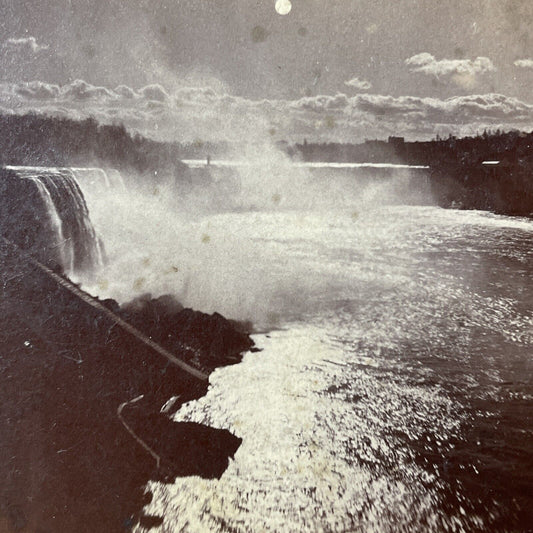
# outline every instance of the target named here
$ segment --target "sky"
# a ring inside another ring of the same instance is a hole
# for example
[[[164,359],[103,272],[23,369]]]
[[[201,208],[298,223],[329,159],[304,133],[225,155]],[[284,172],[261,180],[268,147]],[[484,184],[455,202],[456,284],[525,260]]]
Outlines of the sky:
[[[82,118],[91,115],[104,122],[124,122],[128,127],[158,138],[182,140],[227,138],[260,134],[290,140],[333,140],[351,142],[397,134],[413,139],[450,134],[470,134],[488,128],[533,130],[533,2],[526,0],[291,0],[290,12],[281,16],[271,0],[3,0],[0,9],[0,111],[21,113],[31,110]]]

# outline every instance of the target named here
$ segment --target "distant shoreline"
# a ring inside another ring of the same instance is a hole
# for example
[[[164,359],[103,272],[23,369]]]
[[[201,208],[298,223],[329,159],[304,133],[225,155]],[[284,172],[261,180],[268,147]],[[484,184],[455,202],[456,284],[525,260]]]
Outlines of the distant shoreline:
[[[341,169],[358,168],[369,168],[412,169],[416,169],[427,170],[431,167],[424,165],[415,165],[381,162],[344,162],[322,161],[291,161],[290,166],[297,168],[337,168]],[[257,167],[262,165],[262,162],[254,162],[243,160],[226,160],[222,159],[209,161],[206,159],[182,159],[181,161],[190,168],[217,167],[231,168],[234,167]]]

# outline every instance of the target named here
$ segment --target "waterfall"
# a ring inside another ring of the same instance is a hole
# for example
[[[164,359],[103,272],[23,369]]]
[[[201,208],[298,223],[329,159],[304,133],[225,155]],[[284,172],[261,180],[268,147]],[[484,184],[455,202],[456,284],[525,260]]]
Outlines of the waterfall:
[[[2,180],[5,186],[2,198],[2,233],[23,248],[27,249],[45,262],[61,266],[64,272],[69,275],[93,271],[104,264],[104,255],[103,244],[96,234],[90,218],[86,202],[78,182],[75,168],[20,167],[10,166],[6,168],[8,175]]]
[[[120,172],[115,169],[104,169],[96,167],[72,167],[70,170],[72,171],[78,180],[78,182],[92,186],[98,186],[118,191],[126,189],[124,181]]]

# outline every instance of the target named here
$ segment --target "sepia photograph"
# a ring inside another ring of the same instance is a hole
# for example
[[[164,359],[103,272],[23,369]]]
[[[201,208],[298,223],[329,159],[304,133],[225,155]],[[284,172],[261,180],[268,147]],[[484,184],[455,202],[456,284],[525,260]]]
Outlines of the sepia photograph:
[[[0,533],[533,533],[533,1],[525,0],[0,0]]]

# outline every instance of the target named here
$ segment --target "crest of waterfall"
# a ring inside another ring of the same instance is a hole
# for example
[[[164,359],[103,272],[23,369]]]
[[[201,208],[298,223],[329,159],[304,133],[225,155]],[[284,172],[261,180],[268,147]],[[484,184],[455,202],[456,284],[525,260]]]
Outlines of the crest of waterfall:
[[[97,167],[72,167],[70,170],[74,173],[79,183],[94,186],[103,187],[108,189],[121,190],[125,190],[125,183],[119,171],[115,169],[105,169]]]

